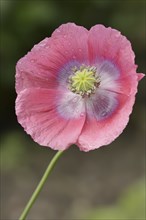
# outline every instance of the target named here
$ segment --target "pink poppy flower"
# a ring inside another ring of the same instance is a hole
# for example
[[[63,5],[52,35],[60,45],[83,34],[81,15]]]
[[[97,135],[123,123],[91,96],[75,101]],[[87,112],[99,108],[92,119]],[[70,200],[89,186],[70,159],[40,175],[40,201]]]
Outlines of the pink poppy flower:
[[[16,106],[16,112],[19,122],[24,128],[27,133],[31,135],[34,140],[41,145],[50,147],[56,150],[66,150],[71,144],[75,144],[83,151],[87,151],[99,148],[99,147],[110,143],[121,134],[129,120],[129,115],[131,114],[137,91],[138,81],[145,75],[136,73],[135,56],[130,43],[120,32],[111,28],[107,28],[102,25],[96,25],[89,30],[71,23],[66,23],[55,30],[50,38],[46,38],[35,46],[30,52],[18,61],[16,68],[16,89],[17,93]]]

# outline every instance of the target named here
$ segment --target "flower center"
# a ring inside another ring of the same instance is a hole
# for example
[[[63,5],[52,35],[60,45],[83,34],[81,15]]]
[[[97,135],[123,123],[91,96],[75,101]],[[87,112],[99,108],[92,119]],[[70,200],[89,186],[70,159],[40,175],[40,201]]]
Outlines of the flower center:
[[[74,74],[69,78],[69,87],[72,92],[79,94],[83,96],[85,95],[89,96],[90,94],[94,93],[97,87],[99,86],[100,82],[99,78],[96,74],[96,67],[89,67],[81,66],[80,69],[77,69],[76,66],[73,70]]]

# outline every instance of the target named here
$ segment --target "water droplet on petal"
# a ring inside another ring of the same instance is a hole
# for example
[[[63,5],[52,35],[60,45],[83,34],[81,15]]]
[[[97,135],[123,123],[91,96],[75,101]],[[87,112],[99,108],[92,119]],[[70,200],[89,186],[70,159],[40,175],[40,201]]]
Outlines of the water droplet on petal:
[[[74,111],[78,114],[79,113],[79,109],[78,108]]]
[[[108,112],[105,110],[101,112],[101,116],[103,116],[103,117],[107,115]]]
[[[64,35],[64,38],[68,37],[66,36],[68,35]]]
[[[83,111],[80,115],[80,117],[84,117],[85,113]]]
[[[79,52],[82,52],[82,50],[83,49],[79,48]]]
[[[73,56],[73,59],[76,59],[76,56]]]
[[[43,42],[39,44],[39,46],[43,47],[47,44],[45,43],[43,43]]]
[[[74,97],[72,101],[74,102],[74,103],[78,101],[78,97]]]
[[[31,59],[30,62],[33,63],[36,61],[33,59]]]
[[[46,45],[48,46],[45,46],[46,49],[50,48],[50,46]]]

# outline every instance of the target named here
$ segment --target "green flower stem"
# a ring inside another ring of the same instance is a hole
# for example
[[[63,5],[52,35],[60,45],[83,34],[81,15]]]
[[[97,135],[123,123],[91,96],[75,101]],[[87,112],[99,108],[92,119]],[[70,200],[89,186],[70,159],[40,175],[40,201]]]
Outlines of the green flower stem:
[[[45,183],[47,179],[54,167],[56,163],[60,157],[63,153],[65,151],[58,151],[53,158],[49,164],[44,174],[37,187],[33,193],[31,197],[23,211],[19,219],[20,220],[25,220],[27,215],[31,208],[37,198]]]

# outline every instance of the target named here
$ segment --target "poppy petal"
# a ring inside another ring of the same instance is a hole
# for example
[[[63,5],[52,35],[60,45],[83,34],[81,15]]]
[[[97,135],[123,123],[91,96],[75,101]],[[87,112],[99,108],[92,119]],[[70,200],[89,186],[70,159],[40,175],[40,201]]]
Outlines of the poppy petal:
[[[129,96],[118,94],[118,98],[117,96],[116,99],[109,94],[109,96],[107,96],[107,100],[105,100],[101,106],[97,107],[98,103],[87,106],[87,115],[85,123],[77,143],[80,149],[81,150],[86,151],[93,150],[105,145],[109,144],[113,141],[121,134],[123,130],[126,126],[129,120],[129,115],[131,114],[135,98],[134,96]]]
[[[76,143],[78,137],[82,129],[85,119],[84,115],[77,117],[72,120],[66,118],[61,116],[57,109],[58,100],[60,97],[61,91],[59,92],[54,90],[50,90],[37,88],[33,89],[27,89],[21,92],[18,96],[16,100],[16,112],[18,119],[19,123],[23,126],[26,132],[31,135],[34,140],[41,145],[50,147],[56,150],[63,150],[69,147],[71,144]]]

